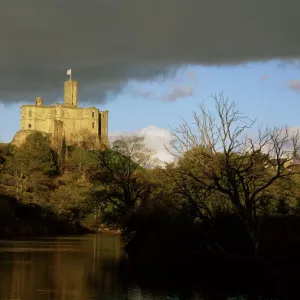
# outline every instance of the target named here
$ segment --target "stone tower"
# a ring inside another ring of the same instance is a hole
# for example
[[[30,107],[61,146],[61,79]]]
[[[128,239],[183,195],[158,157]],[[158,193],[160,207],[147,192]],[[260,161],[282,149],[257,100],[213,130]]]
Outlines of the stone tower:
[[[64,105],[72,105],[77,107],[78,105],[78,82],[70,78],[70,79],[64,82]]]

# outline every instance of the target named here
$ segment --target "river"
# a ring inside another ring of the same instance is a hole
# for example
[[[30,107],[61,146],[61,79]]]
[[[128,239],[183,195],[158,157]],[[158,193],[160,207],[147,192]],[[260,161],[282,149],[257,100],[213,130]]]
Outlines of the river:
[[[215,292],[208,294],[181,289],[180,294],[178,290],[160,291],[141,288],[135,281],[126,276],[120,276],[116,267],[123,252],[120,236],[111,234],[106,233],[102,234],[77,237],[64,237],[29,240],[7,241],[0,241],[0,300],[61,300],[116,299],[137,300],[142,299],[146,300],[150,299],[161,300],[166,299],[170,300],[231,299],[248,299],[241,295],[220,295],[220,291],[217,287]]]

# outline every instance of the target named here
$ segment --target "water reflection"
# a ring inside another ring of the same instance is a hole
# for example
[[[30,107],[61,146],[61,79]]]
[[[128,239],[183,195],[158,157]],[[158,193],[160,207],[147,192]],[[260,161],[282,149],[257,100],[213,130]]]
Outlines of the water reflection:
[[[99,235],[76,238],[68,238],[46,239],[30,241],[0,241],[0,299],[20,299],[24,300],[41,299],[99,299],[99,295],[103,299],[110,296],[116,296],[115,299],[118,299],[118,289],[111,266],[117,263],[121,253],[121,245],[119,237],[114,235],[107,234],[103,235]]]
[[[121,279],[115,267],[122,254],[122,246],[119,236],[108,234],[81,237],[59,238],[19,241],[0,241],[0,299],[37,300],[53,299],[57,300],[110,299],[120,299],[135,300],[140,299],[151,300],[174,299],[186,300],[215,299],[234,299],[226,297],[202,296],[189,290],[179,294],[169,294],[143,290],[128,278]],[[235,299],[244,299],[237,297]]]

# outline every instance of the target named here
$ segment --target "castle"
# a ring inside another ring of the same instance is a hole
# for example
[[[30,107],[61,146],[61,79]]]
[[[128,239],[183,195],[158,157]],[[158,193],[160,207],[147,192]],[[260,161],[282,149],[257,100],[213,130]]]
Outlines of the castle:
[[[43,98],[39,97],[35,99],[35,105],[23,105],[21,108],[21,123],[20,130],[14,136],[12,143],[17,146],[21,146],[27,136],[34,131],[38,131],[49,136],[53,147],[59,149],[62,145],[69,146],[87,142],[89,148],[95,148],[96,146],[108,144],[108,111],[101,111],[94,107],[86,108],[82,108],[78,106],[78,82],[74,80],[70,79],[64,82],[64,100],[63,104],[59,104],[48,106],[43,104]]]

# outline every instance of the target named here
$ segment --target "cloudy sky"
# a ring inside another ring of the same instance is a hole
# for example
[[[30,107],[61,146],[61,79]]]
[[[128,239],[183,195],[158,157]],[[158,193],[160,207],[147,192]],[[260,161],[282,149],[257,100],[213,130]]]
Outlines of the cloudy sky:
[[[80,82],[80,106],[96,105],[99,109],[109,109],[109,130],[111,134],[126,132],[137,132],[146,136],[149,144],[158,150],[160,158],[166,155],[161,147],[162,141],[170,138],[170,127],[176,126],[182,119],[191,120],[193,110],[203,101],[210,106],[212,94],[222,92],[237,103],[241,110],[251,117],[258,117],[258,121],[271,125],[299,126],[300,82],[300,2],[296,0],[183,0],[154,0],[148,1],[124,0],[0,0],[1,7],[0,14],[0,139],[8,143],[19,128],[20,106],[24,103],[32,103],[35,96],[42,96],[48,104],[61,101],[66,70],[72,68],[74,77]]]

